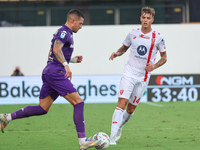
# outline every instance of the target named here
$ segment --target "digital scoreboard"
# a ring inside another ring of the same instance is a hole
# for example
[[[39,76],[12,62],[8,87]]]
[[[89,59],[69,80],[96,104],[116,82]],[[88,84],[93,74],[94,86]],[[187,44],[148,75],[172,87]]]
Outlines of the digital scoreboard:
[[[195,101],[200,100],[200,95],[199,97],[200,89],[200,75],[198,74],[193,74],[191,75],[187,74],[185,75],[152,75],[150,79],[149,85],[147,91],[147,99],[148,101],[157,102],[163,101],[164,102],[168,102],[173,101],[171,102],[182,101]]]

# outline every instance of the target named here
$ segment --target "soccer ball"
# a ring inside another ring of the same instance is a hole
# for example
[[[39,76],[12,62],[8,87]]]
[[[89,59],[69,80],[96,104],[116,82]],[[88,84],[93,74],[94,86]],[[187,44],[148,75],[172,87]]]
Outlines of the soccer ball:
[[[98,149],[105,149],[109,147],[110,141],[109,137],[106,133],[102,132],[100,132],[96,133],[93,137],[93,140],[98,140],[99,141],[100,139],[100,143],[98,144],[99,145],[94,148]]]

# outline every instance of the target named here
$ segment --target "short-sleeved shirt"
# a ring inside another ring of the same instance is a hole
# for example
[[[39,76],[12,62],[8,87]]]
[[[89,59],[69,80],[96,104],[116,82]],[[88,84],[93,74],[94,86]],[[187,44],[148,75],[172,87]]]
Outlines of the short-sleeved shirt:
[[[51,41],[52,42],[51,47],[50,58],[49,56],[47,64],[42,73],[42,77],[43,83],[40,93],[40,98],[42,99],[49,95],[50,95],[53,100],[55,100],[59,95],[62,96],[67,95],[65,94],[70,93],[77,92],[77,91],[69,79],[65,77],[66,72],[63,65],[59,62],[53,52],[54,42],[57,40],[61,41],[63,44],[62,52],[68,64],[71,58],[74,47],[73,34],[73,33],[67,26],[63,25],[61,28],[60,27],[54,35],[53,33],[53,37]]]
[[[63,70],[65,72],[63,65],[59,62],[53,52],[54,42],[57,40],[61,41],[63,44],[63,46],[62,51],[65,58],[68,63],[69,63],[74,49],[73,32],[66,26],[64,25],[56,31],[57,32],[53,34],[53,37],[51,41],[51,48],[50,57],[48,59],[48,64],[46,65],[51,65],[56,72],[59,68],[59,70]],[[43,74],[46,74],[47,72],[47,71],[45,68],[43,71]]]
[[[150,72],[146,72],[145,69],[148,63],[154,64],[156,59],[156,55],[158,51],[161,52],[165,52],[166,50],[164,39],[161,34],[155,31],[151,30],[151,32],[147,33],[146,34],[141,31],[141,29],[137,29],[129,32],[126,38],[123,42],[123,45],[130,47],[130,51],[129,58],[123,72],[126,76],[129,76],[138,79],[139,81],[143,81],[149,79],[150,75]]]

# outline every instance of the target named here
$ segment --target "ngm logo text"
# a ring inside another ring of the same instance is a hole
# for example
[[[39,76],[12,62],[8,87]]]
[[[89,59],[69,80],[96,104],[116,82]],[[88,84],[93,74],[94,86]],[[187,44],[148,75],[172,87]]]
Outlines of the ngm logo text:
[[[194,83],[194,81],[193,76],[187,76],[189,77],[183,76],[167,76],[169,77],[163,76],[157,76],[155,80],[156,84],[159,85],[193,85]]]

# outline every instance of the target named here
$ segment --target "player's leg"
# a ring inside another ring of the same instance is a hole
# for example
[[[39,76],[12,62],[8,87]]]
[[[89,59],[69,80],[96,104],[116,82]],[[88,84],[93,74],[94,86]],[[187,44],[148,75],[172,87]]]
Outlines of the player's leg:
[[[34,106],[28,106],[24,108],[18,110],[14,112],[6,114],[0,114],[0,119],[1,125],[0,123],[1,128],[1,132],[4,133],[4,130],[6,126],[7,126],[9,122],[16,119],[25,118],[33,116],[37,116],[46,114],[48,111],[53,102],[52,98],[49,96],[45,97],[44,99],[40,99],[40,105]]]
[[[46,114],[48,111],[53,102],[52,98],[49,96],[46,97],[42,99],[40,99],[40,101],[39,105],[35,106],[28,106],[12,113],[11,114],[11,120],[19,119],[22,118],[26,118],[32,116],[37,116]]]
[[[95,146],[101,141],[95,141],[89,140],[86,138],[85,129],[84,111],[84,104],[83,100],[82,100],[77,92],[73,92],[73,93],[68,94],[64,96],[63,97],[71,103],[74,107],[73,114],[73,118],[77,133],[77,137],[78,135],[80,149],[87,149]]]
[[[111,133],[110,136],[110,144],[112,145],[116,145],[116,136],[119,129],[121,123],[124,110],[125,109],[128,102],[128,99],[123,98],[119,98],[118,100],[117,107],[116,107],[112,117]]]
[[[34,116],[43,115],[47,113],[53,102],[58,96],[58,95],[57,91],[53,89],[49,83],[49,76],[43,74],[42,77],[43,84],[41,89],[39,99],[40,97],[40,102],[38,106],[28,106],[24,108],[18,110],[12,113],[6,114],[0,114],[0,128],[3,133],[5,128],[11,120],[19,119],[22,118],[26,118],[32,116]]]
[[[48,82],[48,83],[59,95],[64,97],[68,102],[72,104],[74,108],[73,113],[73,118],[77,133],[79,141],[79,144],[80,148],[85,148],[83,149],[89,148],[95,145],[96,143],[93,141],[89,141],[86,137],[85,133],[85,129],[84,110],[84,103],[82,99],[80,97],[77,91],[74,86],[71,82],[70,80],[65,78],[64,73],[60,73],[62,74],[55,76],[57,77],[45,75],[46,78],[45,78]]]
[[[84,112],[84,103],[82,99],[80,97],[77,92],[73,92],[73,93],[65,95],[64,98],[70,102],[73,106],[74,108],[73,113],[73,117],[74,123],[76,127],[77,134],[79,139],[79,144],[86,140],[85,129]]]
[[[43,109],[40,105],[36,105],[38,106],[28,106],[24,108],[18,110],[10,114],[11,118],[9,119],[13,120],[22,118],[26,118],[28,117],[42,115],[47,113],[47,111]]]
[[[146,89],[147,85],[147,83],[145,82],[139,82],[135,83],[133,91],[129,99],[129,102],[126,109],[123,113],[122,117],[122,121],[120,122],[119,129],[116,135],[116,141],[118,141],[120,139],[122,131],[123,126],[133,117],[134,113],[135,110],[138,105],[143,94]]]
[[[120,126],[121,129],[123,126],[124,125],[131,119],[134,114],[134,111],[137,106],[133,105],[129,103],[128,104],[127,109],[123,112],[122,119]]]
[[[143,82],[137,82],[134,86],[134,88],[132,93],[129,99],[129,101],[126,111],[124,111],[123,116],[123,118],[120,126],[122,127],[134,114],[134,112],[139,103],[141,98],[142,98],[143,94],[147,87],[147,84],[149,83]]]
[[[122,119],[120,123],[119,124],[119,128],[116,134],[116,139],[114,140],[118,141],[120,139],[122,132],[123,126],[131,119],[134,114],[134,112],[135,108],[137,107],[131,104],[129,102],[126,111],[125,109],[122,115]]]
[[[120,127],[121,121],[122,121],[122,117],[124,110],[126,107],[132,92],[133,86],[134,88],[134,83],[133,79],[127,76],[123,75],[120,82],[118,96],[118,103],[113,115],[112,120],[111,130],[110,141],[111,141],[110,144],[112,145],[116,145],[116,135]]]

